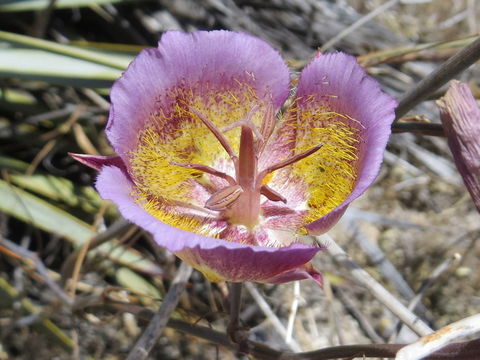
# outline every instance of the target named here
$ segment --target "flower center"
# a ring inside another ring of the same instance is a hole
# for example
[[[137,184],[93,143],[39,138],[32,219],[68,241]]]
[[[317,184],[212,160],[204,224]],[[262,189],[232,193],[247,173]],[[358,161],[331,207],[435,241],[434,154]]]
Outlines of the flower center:
[[[275,115],[273,106],[269,105],[264,114],[260,129],[256,127],[252,120],[253,115],[259,110],[259,106],[254,106],[243,119],[233,123],[221,131],[205,116],[194,108],[190,108],[191,112],[197,116],[216,138],[227,153],[235,168],[235,177],[202,164],[172,162],[171,164],[199,171],[222,178],[228,182],[228,186],[219,189],[205,202],[205,208],[216,211],[231,224],[243,225],[251,229],[257,225],[260,219],[261,211],[261,194],[272,201],[280,201],[286,203],[286,199],[281,195],[264,183],[265,177],[272,172],[297,162],[315,153],[321,148],[322,144],[317,145],[301,153],[279,162],[261,171],[258,171],[258,160],[265,149],[267,142],[275,129]],[[237,127],[241,128],[239,153],[237,157],[223,133]]]

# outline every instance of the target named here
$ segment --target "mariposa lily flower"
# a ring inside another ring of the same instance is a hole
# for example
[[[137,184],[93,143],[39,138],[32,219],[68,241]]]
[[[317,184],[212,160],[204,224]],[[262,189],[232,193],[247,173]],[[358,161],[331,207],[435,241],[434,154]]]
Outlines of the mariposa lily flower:
[[[290,94],[290,78],[288,68],[278,53],[262,40],[246,34],[223,31],[185,33],[171,30],[163,35],[157,48],[142,51],[111,89],[111,108],[106,134],[117,155],[113,157],[73,155],[77,160],[100,171],[96,186],[102,197],[114,201],[124,217],[153,234],[156,241],[214,281],[253,281],[274,283],[306,278],[322,279],[309,262],[320,249],[316,246],[302,241],[308,235],[323,233],[333,226],[352,201],[364,192],[377,176],[394,116],[395,101],[381,91],[378,83],[367,75],[353,57],[340,53],[316,56],[300,75],[296,92],[287,110],[280,111]]]

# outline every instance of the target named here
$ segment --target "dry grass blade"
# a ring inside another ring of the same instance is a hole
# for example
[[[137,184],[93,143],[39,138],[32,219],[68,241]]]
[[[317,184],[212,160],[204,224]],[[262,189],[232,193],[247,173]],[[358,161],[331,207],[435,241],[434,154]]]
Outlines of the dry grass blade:
[[[397,4],[401,0],[390,0],[375,9],[367,14],[345,29],[333,38],[327,42],[320,48],[319,52],[324,52],[332,47],[342,39],[347,36],[372,19],[377,16],[384,11],[393,6]]]
[[[287,325],[286,332],[285,343],[290,344],[291,343],[293,339],[293,335],[294,325],[299,304],[300,292],[300,282],[296,280],[293,284],[294,287],[292,301],[290,308],[290,312]]]
[[[73,46],[66,45],[36,38],[3,31],[0,31],[0,40],[22,45],[32,49],[39,49],[47,52],[61,54],[76,59],[84,60],[88,62],[107,66],[113,69],[124,70],[128,65],[130,61],[111,55],[99,54],[95,52]]]
[[[397,353],[396,360],[419,360],[426,357],[431,354],[454,341],[470,336],[478,335],[480,332],[480,313],[453,323],[446,326],[433,333],[423,337],[414,343],[403,348]],[[464,359],[458,354],[456,355],[452,352],[452,358]]]
[[[1,180],[0,181],[0,195],[2,199],[0,203],[0,210],[17,218],[33,225],[43,230],[63,237],[76,247],[82,246],[93,234],[91,227],[86,223],[82,221],[58,207],[47,202]],[[117,240],[113,239],[108,243],[103,243],[96,250],[102,254],[121,264],[152,274],[161,274],[162,272],[157,265],[143,257],[133,249],[126,249],[118,244]]]
[[[287,331],[284,325],[280,321],[266,301],[257,289],[254,284],[250,283],[245,283],[245,287],[259,307],[265,315],[272,325],[273,327],[284,340],[287,336]],[[292,339],[288,345],[293,351],[302,351],[299,345],[296,341]]]
[[[0,4],[0,11],[7,12],[16,12],[27,11],[42,10],[49,6],[52,1],[50,0],[24,0],[18,1],[5,1],[4,4]],[[58,0],[53,2],[55,4],[51,7],[62,9],[63,8],[75,8],[93,6],[98,6],[115,3],[118,3],[127,0]]]
[[[147,328],[128,355],[127,360],[141,360],[147,358],[148,355],[167,324],[171,315],[175,309],[179,300],[180,296],[185,289],[188,280],[192,272],[192,268],[184,262],[182,262],[168,292],[167,293],[159,309],[150,322]]]
[[[461,47],[465,47],[474,41],[477,37],[473,36],[462,39],[450,41],[445,41],[423,44],[418,44],[411,46],[388,49],[372,52],[358,57],[357,59],[363,67],[368,67],[384,63],[391,63],[411,61],[426,58],[430,60],[434,60],[439,58],[443,58],[445,54],[454,55],[450,53],[456,51]],[[424,56],[425,52],[429,52],[429,56]]]
[[[0,277],[0,295],[1,303],[3,306],[7,305],[12,306],[15,304],[19,305],[25,314],[33,316],[39,313],[40,310],[27,298],[22,298],[13,286],[4,279]],[[49,319],[39,319],[37,326],[41,332],[47,334],[58,344],[68,351],[72,350],[74,346],[72,339]]]
[[[20,259],[25,262],[27,259],[33,262],[35,269],[40,275],[47,285],[57,297],[69,306],[73,305],[73,299],[65,293],[57,283],[53,280],[48,272],[48,270],[41,260],[39,259],[37,255],[10,241],[4,238],[0,240],[0,246],[4,246],[15,254],[19,255]]]
[[[346,267],[357,282],[366,287],[376,299],[380,301],[385,306],[401,320],[406,325],[416,333],[421,336],[429,334],[434,331],[419,318],[398,301],[398,299],[389,292],[363,269],[349,258],[345,251],[328,235],[323,235],[316,238],[321,246],[326,247],[327,251],[334,259],[336,261]]]
[[[436,69],[402,97],[397,108],[396,113],[397,119],[398,119],[405,115],[408,111],[428,97],[431,93],[435,91],[450,80],[459,73],[464,70],[477,61],[480,57],[480,38],[477,38],[475,41],[461,50]]]

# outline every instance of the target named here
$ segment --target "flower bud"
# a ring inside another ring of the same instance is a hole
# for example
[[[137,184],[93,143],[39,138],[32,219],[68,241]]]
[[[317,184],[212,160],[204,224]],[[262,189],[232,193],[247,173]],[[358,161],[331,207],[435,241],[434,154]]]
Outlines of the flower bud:
[[[472,198],[476,207],[480,212],[480,109],[467,84],[464,84],[458,81],[452,81],[449,88],[444,97],[436,102],[440,110],[440,115],[447,138],[449,146],[454,158],[455,163]]]

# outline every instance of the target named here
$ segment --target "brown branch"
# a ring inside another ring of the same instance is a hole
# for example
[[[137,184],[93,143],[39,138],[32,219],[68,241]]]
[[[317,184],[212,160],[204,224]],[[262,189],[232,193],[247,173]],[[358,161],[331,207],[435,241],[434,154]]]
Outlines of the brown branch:
[[[395,357],[397,352],[406,345],[404,344],[362,344],[330,347],[314,351],[299,353],[293,353],[278,351],[258,342],[248,341],[249,355],[259,359],[268,360],[326,360],[359,357],[386,357],[391,358]],[[181,320],[173,319],[169,319],[168,326],[179,331],[187,333],[217,344],[231,350],[237,350],[235,344],[231,343],[227,335],[223,333],[203,326],[193,325]],[[451,344],[443,348],[428,356],[425,360],[472,360],[477,358],[480,344],[480,339],[468,342]]]
[[[157,313],[154,315],[146,329],[128,355],[127,360],[141,360],[147,358],[148,355],[167,324],[171,315],[177,306],[180,296],[185,289],[187,281],[191,274],[192,268],[184,262],[182,262],[174,279]]]
[[[416,333],[421,336],[428,335],[434,331],[428,325],[409,310],[394,296],[389,292],[367,272],[352,260],[348,255],[328,234],[320,235],[315,237],[317,241],[321,246],[326,248],[328,253],[333,257],[334,261],[348,269],[353,278],[360,284],[366,287],[375,298],[379,301],[400,319],[405,324]]]
[[[438,123],[413,122],[412,122],[394,122],[392,125],[392,133],[403,133],[408,132],[423,135],[428,135],[432,136],[445,137],[445,135],[442,124]]]
[[[388,357],[393,358],[399,350],[407,344],[363,344],[329,347],[313,351],[298,353],[285,352],[276,350],[264,344],[246,339],[246,346],[247,354],[258,359],[269,360],[325,360],[358,357]],[[170,318],[168,321],[167,326],[178,331],[200,338],[223,347],[232,351],[238,351],[238,345],[232,342],[227,334],[202,325],[192,324],[182,320]],[[468,342],[451,344],[437,351],[425,359],[429,360],[473,360],[478,354],[480,343],[480,339]],[[118,310],[131,313],[142,319],[147,320],[151,319],[153,312],[141,306],[133,305],[128,303],[108,302],[106,303],[89,304],[87,307],[103,305]],[[108,300],[104,298],[102,301]]]
[[[473,42],[458,52],[446,61],[421,81],[411,90],[403,96],[396,110],[396,118],[398,119],[407,113],[411,109],[424,100],[433,92],[443,85],[448,81],[477,61],[480,57],[480,37]]]
[[[88,244],[88,248],[85,250],[89,251],[99,246],[117,236],[126,232],[130,228],[134,225],[124,219],[120,219],[115,222],[104,231],[93,237]],[[73,272],[76,261],[79,255],[83,248],[78,248],[70,254],[64,262],[60,271],[61,275],[61,284],[64,285],[66,281],[70,278]]]
[[[297,353],[284,352],[276,350],[265,345],[254,341],[247,341],[249,350],[248,354],[260,359],[267,360],[320,360],[344,358],[353,356],[378,357],[394,357],[397,351],[405,345],[401,344],[375,344],[355,345],[331,347],[309,352]],[[226,334],[203,326],[194,325],[177,319],[169,319],[168,326],[179,331],[187,333],[223,346],[231,350],[237,350],[236,346],[231,342]]]
[[[25,263],[28,258],[33,264],[35,269],[42,278],[47,286],[55,293],[58,298],[63,301],[66,305],[71,306],[73,305],[73,299],[66,294],[62,289],[49,274],[48,269],[41,260],[35,253],[28,250],[4,238],[0,238],[0,245],[5,247],[13,253],[19,256],[19,258]]]

